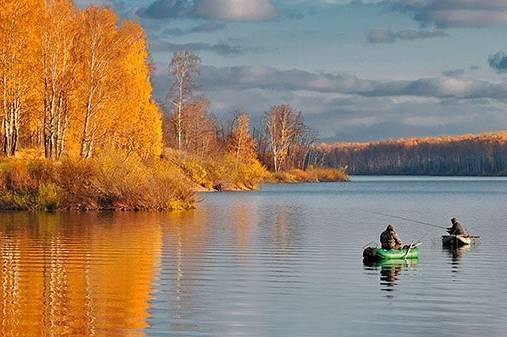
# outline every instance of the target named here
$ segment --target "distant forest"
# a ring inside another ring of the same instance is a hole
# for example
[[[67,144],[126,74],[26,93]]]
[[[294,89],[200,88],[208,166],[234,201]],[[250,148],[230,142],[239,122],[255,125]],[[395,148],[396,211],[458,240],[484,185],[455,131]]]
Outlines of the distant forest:
[[[364,175],[368,174],[383,175],[436,175],[457,176],[461,175],[470,176],[507,176],[507,131],[493,134],[469,135],[450,137],[422,138],[402,139],[368,143],[352,143],[324,144],[319,147],[325,165],[332,167],[346,167],[349,174]]]

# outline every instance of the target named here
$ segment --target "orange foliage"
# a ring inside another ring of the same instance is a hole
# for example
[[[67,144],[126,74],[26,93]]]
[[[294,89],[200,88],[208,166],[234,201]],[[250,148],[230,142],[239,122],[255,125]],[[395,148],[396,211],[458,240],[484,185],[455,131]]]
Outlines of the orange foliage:
[[[1,153],[5,156],[14,156],[20,148],[34,147],[44,149],[45,158],[58,159],[63,155],[79,155],[84,158],[89,158],[98,153],[112,150],[147,158],[159,156],[162,150],[162,125],[161,112],[152,99],[147,39],[140,25],[127,21],[119,23],[117,15],[108,8],[92,7],[82,10],[75,7],[72,0],[0,0],[0,104],[0,137]]]

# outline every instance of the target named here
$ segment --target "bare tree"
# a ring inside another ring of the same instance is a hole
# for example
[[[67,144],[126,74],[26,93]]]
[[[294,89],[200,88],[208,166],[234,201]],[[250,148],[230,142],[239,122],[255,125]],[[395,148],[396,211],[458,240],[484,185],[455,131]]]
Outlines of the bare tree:
[[[279,172],[281,168],[285,165],[289,152],[290,147],[294,145],[298,140],[304,129],[304,124],[301,112],[297,111],[289,105],[280,105],[272,107],[270,112],[266,113],[264,123],[268,146],[271,156],[273,168],[275,172]]]
[[[303,124],[298,134],[296,139],[292,142],[289,148],[289,155],[290,163],[291,167],[293,167],[304,170],[308,168],[308,166],[312,165],[317,164],[318,161],[315,155],[315,145],[318,139],[317,134],[314,130],[307,126]]]
[[[176,133],[178,150],[183,150],[183,138],[182,116],[184,104],[192,98],[192,93],[195,86],[194,79],[199,73],[199,67],[201,63],[201,59],[191,51],[186,50],[184,51],[180,51],[175,53],[169,65],[169,73],[174,79],[173,85],[168,94],[167,99],[169,103],[175,107],[176,111]]]

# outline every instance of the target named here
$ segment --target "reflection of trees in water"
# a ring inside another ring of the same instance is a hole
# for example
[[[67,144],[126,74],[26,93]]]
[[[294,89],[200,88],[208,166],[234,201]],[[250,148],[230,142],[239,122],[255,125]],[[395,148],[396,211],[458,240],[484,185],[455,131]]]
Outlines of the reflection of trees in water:
[[[161,234],[156,215],[131,214],[75,213],[36,214],[32,213],[0,213],[0,329],[3,334],[11,336],[39,336],[42,332],[49,336],[63,336],[122,335],[123,329],[145,329],[152,282],[159,261]],[[142,336],[142,332],[133,332],[130,336]]]
[[[169,280],[161,286],[170,288],[162,291],[171,294],[166,312],[169,317],[163,317],[171,323],[170,327],[172,331],[181,333],[196,329],[192,322],[203,302],[198,291],[193,288],[198,288],[200,282],[205,278],[202,268],[209,235],[207,228],[208,217],[205,209],[178,213],[167,214],[164,239],[164,255],[163,268],[165,277],[169,276]]]
[[[238,257],[240,262],[244,263],[248,258],[248,250],[251,243],[251,239],[252,233],[255,229],[256,223],[256,216],[257,212],[253,208],[251,203],[244,201],[239,201],[234,204],[234,208],[231,212],[232,225],[235,232],[235,235],[238,246]]]
[[[165,315],[162,320],[170,324],[163,329],[169,328],[175,334],[187,335],[190,330],[194,333],[209,333],[210,325],[197,326],[195,322],[209,322],[209,311],[219,310],[221,303],[216,303],[216,296],[211,289],[216,286],[225,287],[219,282],[227,282],[233,273],[239,272],[239,267],[229,271],[222,271],[223,263],[230,257],[235,257],[240,265],[248,262],[248,253],[255,224],[255,212],[249,204],[235,201],[225,214],[225,210],[203,207],[197,210],[167,215],[164,236],[164,251],[163,272],[164,280],[160,285],[160,292],[170,294],[170,297],[161,310],[157,310],[156,315]],[[161,328],[156,326],[160,321],[153,317],[154,330]],[[239,320],[236,325],[241,326]],[[233,316],[226,319],[232,320]]]
[[[297,248],[300,244],[303,238],[302,227],[304,213],[297,207],[292,207],[284,205],[275,205],[273,209],[274,214],[264,214],[263,223],[267,224],[271,226],[271,240],[272,247],[277,254],[284,255],[293,249]]]

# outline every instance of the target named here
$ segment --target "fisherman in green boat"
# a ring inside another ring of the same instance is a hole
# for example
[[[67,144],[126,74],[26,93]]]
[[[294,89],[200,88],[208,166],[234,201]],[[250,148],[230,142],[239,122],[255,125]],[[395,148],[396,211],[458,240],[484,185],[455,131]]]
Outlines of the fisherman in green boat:
[[[451,235],[457,235],[466,236],[467,234],[460,222],[454,217],[451,219],[452,227],[447,228],[447,232]]]
[[[366,247],[363,252],[363,259],[365,263],[375,262],[389,260],[394,260],[417,259],[419,255],[419,251],[418,247],[421,243],[417,242],[413,242],[408,245],[403,246],[402,242],[392,225],[389,225],[384,232],[380,235],[381,249],[376,246],[372,247]]]
[[[403,244],[397,233],[392,225],[388,225],[385,231],[381,233],[380,238],[382,249],[389,250],[398,250],[403,248]]]

